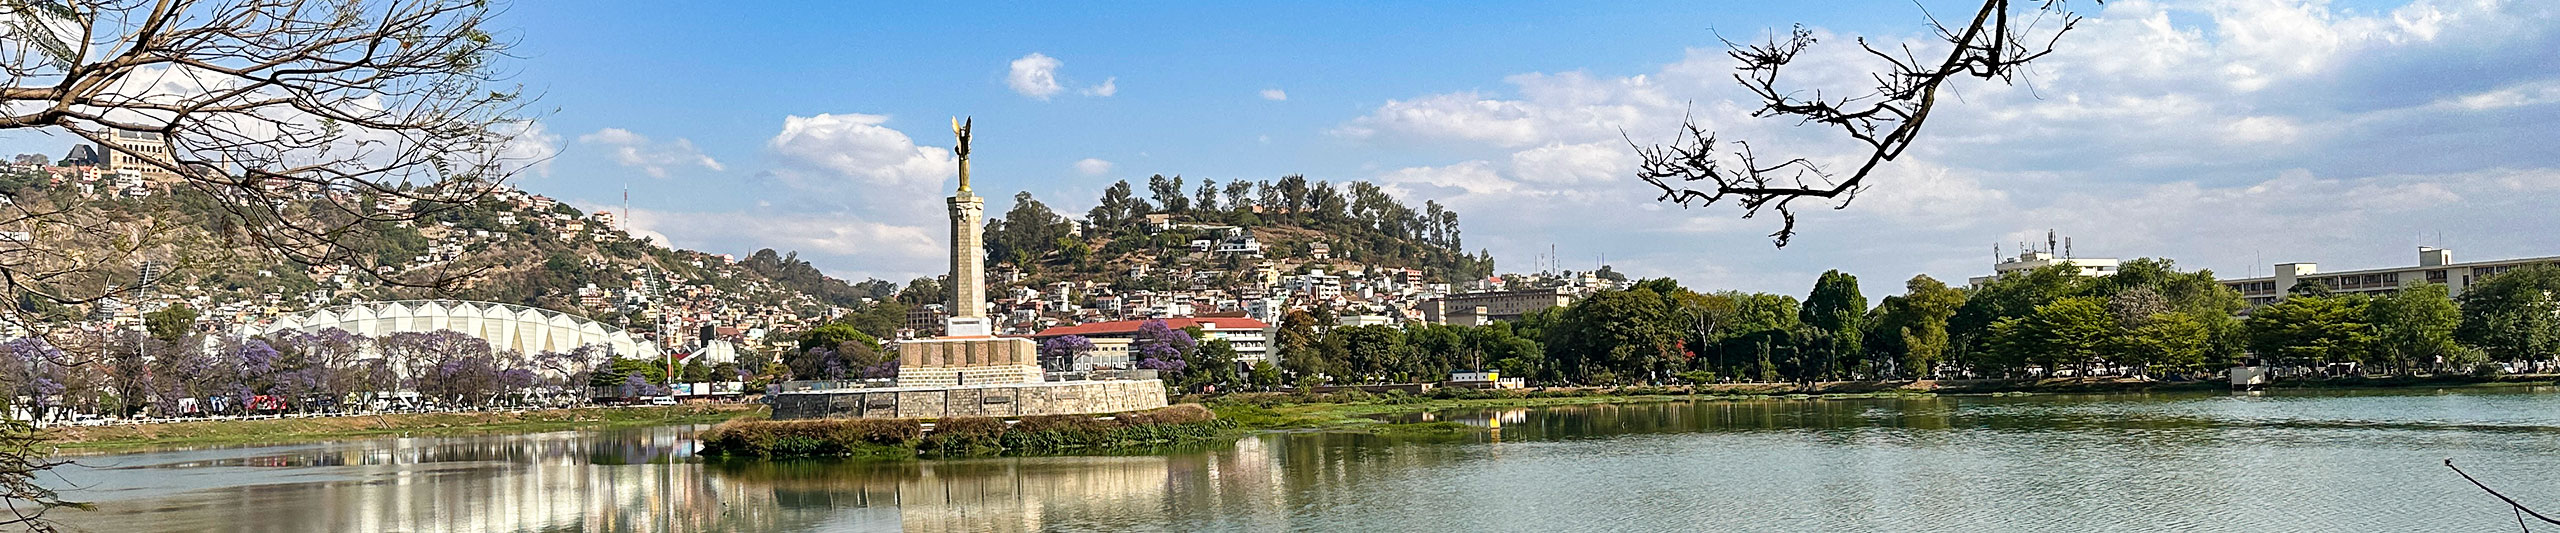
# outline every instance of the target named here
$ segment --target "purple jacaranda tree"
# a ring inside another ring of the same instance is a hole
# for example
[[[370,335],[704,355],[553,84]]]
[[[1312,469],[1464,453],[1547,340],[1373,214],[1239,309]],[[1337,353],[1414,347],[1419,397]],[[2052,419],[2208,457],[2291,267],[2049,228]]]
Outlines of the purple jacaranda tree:
[[[365,374],[369,369],[363,349],[369,338],[337,328],[328,328],[317,331],[288,330],[270,334],[267,339],[268,344],[282,353],[278,366],[279,370],[273,384],[278,389],[273,393],[293,398],[298,409],[309,407],[304,400],[326,398],[334,402],[347,400],[352,393],[382,389],[383,381]]]
[[[1137,367],[1172,373],[1177,373],[1187,367],[1187,358],[1197,350],[1197,341],[1188,332],[1172,328],[1161,319],[1149,319],[1141,324],[1132,343],[1132,348],[1139,360]]]
[[[895,359],[889,359],[862,367],[857,374],[859,378],[870,379],[893,379],[898,376],[900,369],[899,362]]]
[[[375,344],[385,357],[406,370],[412,388],[422,395],[437,398],[454,405],[478,404],[494,385],[495,374],[498,370],[494,352],[486,340],[449,330],[440,330],[431,332],[402,332],[384,336]]]
[[[624,381],[619,388],[620,396],[626,398],[633,398],[647,396],[662,396],[672,392],[665,387],[651,383],[643,376],[635,373],[627,375]]]
[[[45,418],[49,410],[61,402],[64,356],[62,351],[43,339],[29,337],[14,339],[0,346],[7,352],[5,362],[8,366],[4,372],[0,372],[0,380],[5,380],[11,398],[26,397],[28,414],[40,419]]]

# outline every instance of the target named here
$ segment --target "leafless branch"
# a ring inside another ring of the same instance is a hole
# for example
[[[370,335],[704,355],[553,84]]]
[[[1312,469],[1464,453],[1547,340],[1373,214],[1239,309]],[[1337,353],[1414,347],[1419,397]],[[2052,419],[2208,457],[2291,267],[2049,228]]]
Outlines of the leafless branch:
[[[1769,236],[1783,248],[1796,232],[1792,202],[1805,198],[1833,199],[1841,209],[1868,187],[1867,179],[1881,164],[1899,158],[1916,138],[1933,109],[1940,89],[1947,80],[1963,77],[2014,83],[2020,67],[2051,54],[2054,44],[2081,19],[2061,0],[2025,1],[2016,8],[2010,0],[1986,0],[1967,25],[1953,28],[1930,16],[1930,25],[1938,39],[1950,45],[1943,58],[1931,63],[1909,45],[1882,48],[1862,38],[1857,41],[1867,54],[1890,64],[1887,72],[1872,74],[1876,87],[1870,93],[1834,98],[1817,91],[1808,96],[1780,86],[1781,71],[1817,42],[1813,32],[1798,25],[1785,38],[1750,44],[1726,41],[1729,56],[1742,64],[1733,78],[1762,102],[1754,117],[1795,117],[1800,123],[1830,127],[1865,146],[1854,170],[1842,176],[1802,156],[1767,165],[1748,143],[1735,140],[1720,148],[1718,135],[1686,117],[1671,144],[1646,147],[1626,138],[1642,160],[1637,175],[1663,192],[1658,200],[1690,206],[1709,206],[1730,198],[1749,219],[1770,208],[1783,217],[1783,227]]]
[[[134,166],[157,188],[211,197],[221,214],[213,236],[224,251],[290,265],[347,265],[388,286],[437,286],[478,273],[469,269],[420,269],[404,275],[385,274],[366,246],[382,225],[410,222],[434,209],[392,210],[375,204],[385,198],[448,207],[476,202],[530,161],[510,149],[524,131],[526,98],[493,65],[512,45],[483,27],[495,9],[486,0],[0,0],[0,130],[64,136],[92,145],[106,157]],[[21,308],[22,301],[79,306],[132,293],[138,263],[170,260],[178,222],[36,194],[0,196],[0,283],[10,301],[0,304],[0,329],[57,338],[44,318]],[[50,467],[0,427],[0,492],[18,475]],[[60,501],[0,494],[20,523],[42,526],[42,512]],[[54,339],[57,346],[80,347],[71,339]]]
[[[2444,461],[2444,465],[2465,479],[2484,491],[2508,504],[2518,516],[2520,528],[2530,531],[2523,520],[2526,515],[2547,524],[2560,525],[2560,521],[2540,513],[2526,506],[2520,502],[2488,486],[2453,464],[2452,460],[2449,458]]]

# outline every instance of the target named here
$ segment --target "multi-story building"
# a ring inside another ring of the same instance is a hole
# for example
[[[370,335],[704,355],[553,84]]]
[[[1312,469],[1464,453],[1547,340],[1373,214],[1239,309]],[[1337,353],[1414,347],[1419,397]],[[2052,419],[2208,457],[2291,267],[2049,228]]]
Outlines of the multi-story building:
[[[2420,247],[2418,265],[2329,272],[2321,272],[2317,263],[2300,262],[2275,264],[2272,276],[2221,280],[2223,284],[2237,290],[2253,305],[2264,305],[2280,299],[2300,283],[2318,283],[2335,293],[2384,293],[2421,282],[2445,285],[2451,295],[2460,295],[2470,286],[2491,276],[2530,264],[2560,264],[2560,256],[2455,263],[2449,249]]]
[[[1436,324],[1479,324],[1499,320],[1515,320],[1526,314],[1550,307],[1569,306],[1575,299],[1574,293],[1568,288],[1555,287],[1504,291],[1492,291],[1454,294],[1420,302],[1424,320]]]
[[[104,156],[103,167],[110,172],[137,176],[156,181],[174,180],[175,174],[161,167],[160,163],[172,161],[171,148],[166,138],[160,134],[119,130],[115,132],[110,141],[115,147],[100,146],[97,151]]]
[[[1033,339],[1044,342],[1053,338],[1074,335],[1084,337],[1094,342],[1096,350],[1069,364],[1074,371],[1132,368],[1136,361],[1129,342],[1134,339],[1145,320],[1123,320],[1048,328],[1033,335]],[[1225,340],[1237,351],[1237,363],[1241,366],[1249,366],[1256,362],[1271,361],[1269,344],[1270,326],[1262,321],[1239,317],[1203,317],[1199,318],[1165,318],[1166,326],[1177,330],[1197,326],[1203,332],[1198,341]]]
[[[1969,284],[1978,288],[1997,278],[2015,273],[2029,271],[2056,265],[2068,265],[2077,267],[2080,275],[2091,277],[2111,275],[2117,271],[2122,262],[2114,258],[2094,258],[2060,257],[2049,251],[2028,250],[2015,257],[2004,260],[1994,265],[1994,275],[1969,278]]]

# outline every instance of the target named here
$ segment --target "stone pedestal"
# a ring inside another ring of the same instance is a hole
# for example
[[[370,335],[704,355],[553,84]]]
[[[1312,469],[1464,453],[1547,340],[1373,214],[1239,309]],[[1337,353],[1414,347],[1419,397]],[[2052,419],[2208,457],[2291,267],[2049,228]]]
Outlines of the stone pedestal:
[[[899,345],[900,369],[898,384],[902,387],[947,387],[951,386],[1038,383],[1043,379],[1042,369],[1037,365],[1036,344],[1027,339],[982,337],[974,338],[947,337],[903,342]]]

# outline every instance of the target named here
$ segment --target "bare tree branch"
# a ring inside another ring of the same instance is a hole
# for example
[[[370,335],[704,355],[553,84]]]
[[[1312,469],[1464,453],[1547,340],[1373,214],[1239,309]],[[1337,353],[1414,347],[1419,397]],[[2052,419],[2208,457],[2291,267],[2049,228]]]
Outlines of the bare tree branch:
[[[2453,464],[2452,460],[2449,458],[2444,461],[2444,465],[2465,479],[2484,491],[2510,505],[2517,514],[2520,528],[2530,531],[2523,521],[2524,516],[2529,516],[2547,524],[2560,525],[2560,521],[2533,510],[2520,502],[2488,486]]]
[[[1720,148],[1718,135],[1686,117],[1671,144],[1647,147],[1626,139],[1642,159],[1637,176],[1663,191],[1658,200],[1690,206],[1709,206],[1730,198],[1750,218],[1772,208],[1784,218],[1782,228],[1770,235],[1781,248],[1794,236],[1796,221],[1792,203],[1805,197],[1835,200],[1841,209],[1868,187],[1867,178],[1881,165],[1904,154],[1930,116],[1944,82],[1961,77],[2014,82],[2020,67],[2052,53],[2055,42],[2081,19],[2061,0],[2019,2],[2027,7],[2013,7],[2011,0],[1985,0],[1970,22],[1958,29],[1929,18],[1935,35],[1950,46],[1942,58],[1930,63],[1908,45],[1882,49],[1862,38],[1857,41],[1866,53],[1889,64],[1889,71],[1872,75],[1876,85],[1870,94],[1830,98],[1817,91],[1807,97],[1780,86],[1781,71],[1817,42],[1813,32],[1798,25],[1785,37],[1751,45],[1726,41],[1729,55],[1742,64],[1733,78],[1762,102],[1754,117],[1794,117],[1802,124],[1828,126],[1865,146],[1854,170],[1841,177],[1806,157],[1791,157],[1769,165],[1746,142],[1734,141]],[[2012,24],[2013,10],[2028,20],[2026,24]]]
[[[0,129],[82,140],[149,179],[152,187],[211,197],[222,216],[211,224],[219,249],[288,265],[346,265],[383,285],[437,287],[479,273],[477,269],[418,269],[392,275],[366,251],[380,228],[483,199],[515,171],[536,162],[510,150],[528,125],[521,113],[528,100],[493,67],[512,45],[483,27],[495,10],[486,0],[0,0]],[[75,199],[0,192],[0,286],[10,301],[0,304],[0,330],[43,337],[73,353],[66,365],[94,359],[97,345],[25,308],[28,302],[78,306],[132,294],[140,283],[135,269],[145,262],[177,264],[178,222],[82,204]],[[66,504],[48,492],[28,492],[33,474],[52,466],[33,431],[0,425],[0,496],[15,524],[44,529],[43,510]],[[422,209],[385,209],[377,203],[388,198],[418,202]]]

